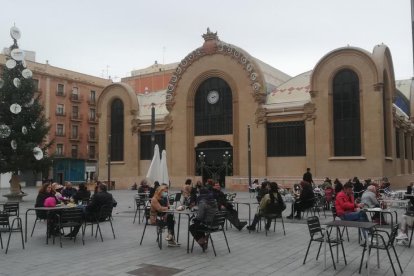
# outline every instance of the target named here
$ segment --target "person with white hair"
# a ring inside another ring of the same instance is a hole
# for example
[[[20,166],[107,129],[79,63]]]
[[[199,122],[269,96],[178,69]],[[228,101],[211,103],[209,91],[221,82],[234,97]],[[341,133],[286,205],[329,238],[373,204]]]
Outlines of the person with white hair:
[[[373,208],[380,207],[380,204],[376,196],[376,187],[373,185],[369,185],[366,191],[362,194],[361,201],[364,205],[364,208]],[[382,225],[387,225],[387,223],[384,218],[380,212],[375,212],[371,219],[372,219],[372,221]],[[382,217],[379,216],[381,215]]]

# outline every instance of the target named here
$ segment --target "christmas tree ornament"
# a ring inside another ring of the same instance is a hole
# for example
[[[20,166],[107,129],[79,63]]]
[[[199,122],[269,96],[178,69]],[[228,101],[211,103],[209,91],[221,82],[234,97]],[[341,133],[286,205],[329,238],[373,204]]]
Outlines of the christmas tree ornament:
[[[2,88],[4,84],[4,80],[0,78],[0,90]]]
[[[14,140],[11,141],[11,146],[13,150],[16,150],[17,148],[17,142]]]
[[[21,37],[21,33],[19,29],[17,27],[13,26],[12,28],[11,26],[10,33],[11,37],[16,40],[19,40]]]
[[[27,79],[32,77],[32,75],[33,75],[31,70],[29,69],[24,69],[22,72],[22,76]]]
[[[10,106],[10,111],[14,114],[19,114],[21,111],[21,106],[19,104],[15,103]]]
[[[21,83],[20,79],[18,78],[14,78],[13,81],[13,83],[16,88],[19,88]]]
[[[31,125],[32,129],[36,129],[36,123],[31,123]]]
[[[33,148],[33,154],[36,160],[41,160],[43,158],[43,154],[42,150],[38,147],[34,147],[36,148]]]
[[[7,59],[6,66],[8,69],[13,69],[17,64],[15,60],[13,59],[9,59],[8,61]]]
[[[11,51],[11,56],[14,60],[18,61],[22,61],[23,60],[25,55],[23,50],[16,48]]]
[[[4,124],[3,124],[1,125],[0,126],[0,138],[5,138],[9,137],[9,136],[11,133],[10,127]]]
[[[25,136],[27,133],[28,132],[26,127],[24,125],[22,128],[22,132]]]

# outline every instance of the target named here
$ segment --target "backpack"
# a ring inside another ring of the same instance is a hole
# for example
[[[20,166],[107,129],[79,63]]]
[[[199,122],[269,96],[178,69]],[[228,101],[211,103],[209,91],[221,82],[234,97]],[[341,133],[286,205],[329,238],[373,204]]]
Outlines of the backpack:
[[[281,194],[277,194],[277,201],[276,198],[271,199],[273,198],[272,197],[269,193],[270,199],[270,201],[266,208],[265,212],[271,214],[280,213],[286,209],[286,205],[280,195]]]

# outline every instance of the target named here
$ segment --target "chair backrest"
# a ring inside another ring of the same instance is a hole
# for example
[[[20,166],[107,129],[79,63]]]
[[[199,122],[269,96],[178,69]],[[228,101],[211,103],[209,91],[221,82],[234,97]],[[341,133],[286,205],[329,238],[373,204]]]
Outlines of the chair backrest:
[[[227,193],[226,196],[226,200],[229,201],[233,201],[237,195],[237,193]]]
[[[311,238],[317,233],[321,234],[321,236],[323,235],[322,232],[322,230],[319,219],[317,216],[313,216],[308,218],[307,217],[307,222],[308,228]]]
[[[1,212],[0,210],[0,227],[10,227],[9,218],[9,214],[6,212]]]
[[[334,220],[335,220],[337,216],[336,208],[337,207],[333,206],[331,208],[333,219]]]
[[[8,202],[4,204],[3,210],[9,214],[9,216],[19,216],[19,202]]]
[[[175,196],[175,200],[173,201],[178,202],[182,199],[181,198],[182,193],[176,193]]]
[[[210,231],[214,232],[215,231],[223,230],[224,228],[224,224],[226,219],[227,213],[226,211],[219,211],[217,212],[216,212],[213,219],[208,227]]]
[[[135,198],[136,206],[140,206],[145,205],[145,201],[146,202],[144,198],[138,197]]]
[[[60,218],[62,222],[81,222],[83,218],[83,210],[79,208],[70,208],[68,209],[63,209],[60,213]]]
[[[400,224],[397,224],[393,226],[391,231],[390,236],[388,243],[388,246],[393,245],[393,244],[398,233],[399,225]]]
[[[113,207],[110,205],[105,205],[101,206],[97,219],[100,221],[104,221],[111,218],[112,216],[112,211]]]

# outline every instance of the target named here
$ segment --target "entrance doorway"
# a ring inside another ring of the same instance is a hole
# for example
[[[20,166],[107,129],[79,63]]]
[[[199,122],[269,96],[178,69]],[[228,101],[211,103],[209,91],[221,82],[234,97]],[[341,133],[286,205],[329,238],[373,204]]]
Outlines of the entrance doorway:
[[[211,141],[207,141],[199,144],[195,149],[196,158],[195,162],[196,166],[196,175],[201,176],[204,184],[208,179],[212,179],[214,181],[218,181],[223,188],[225,185],[225,176],[231,176],[233,173],[233,149],[230,143],[222,141],[215,140]]]

